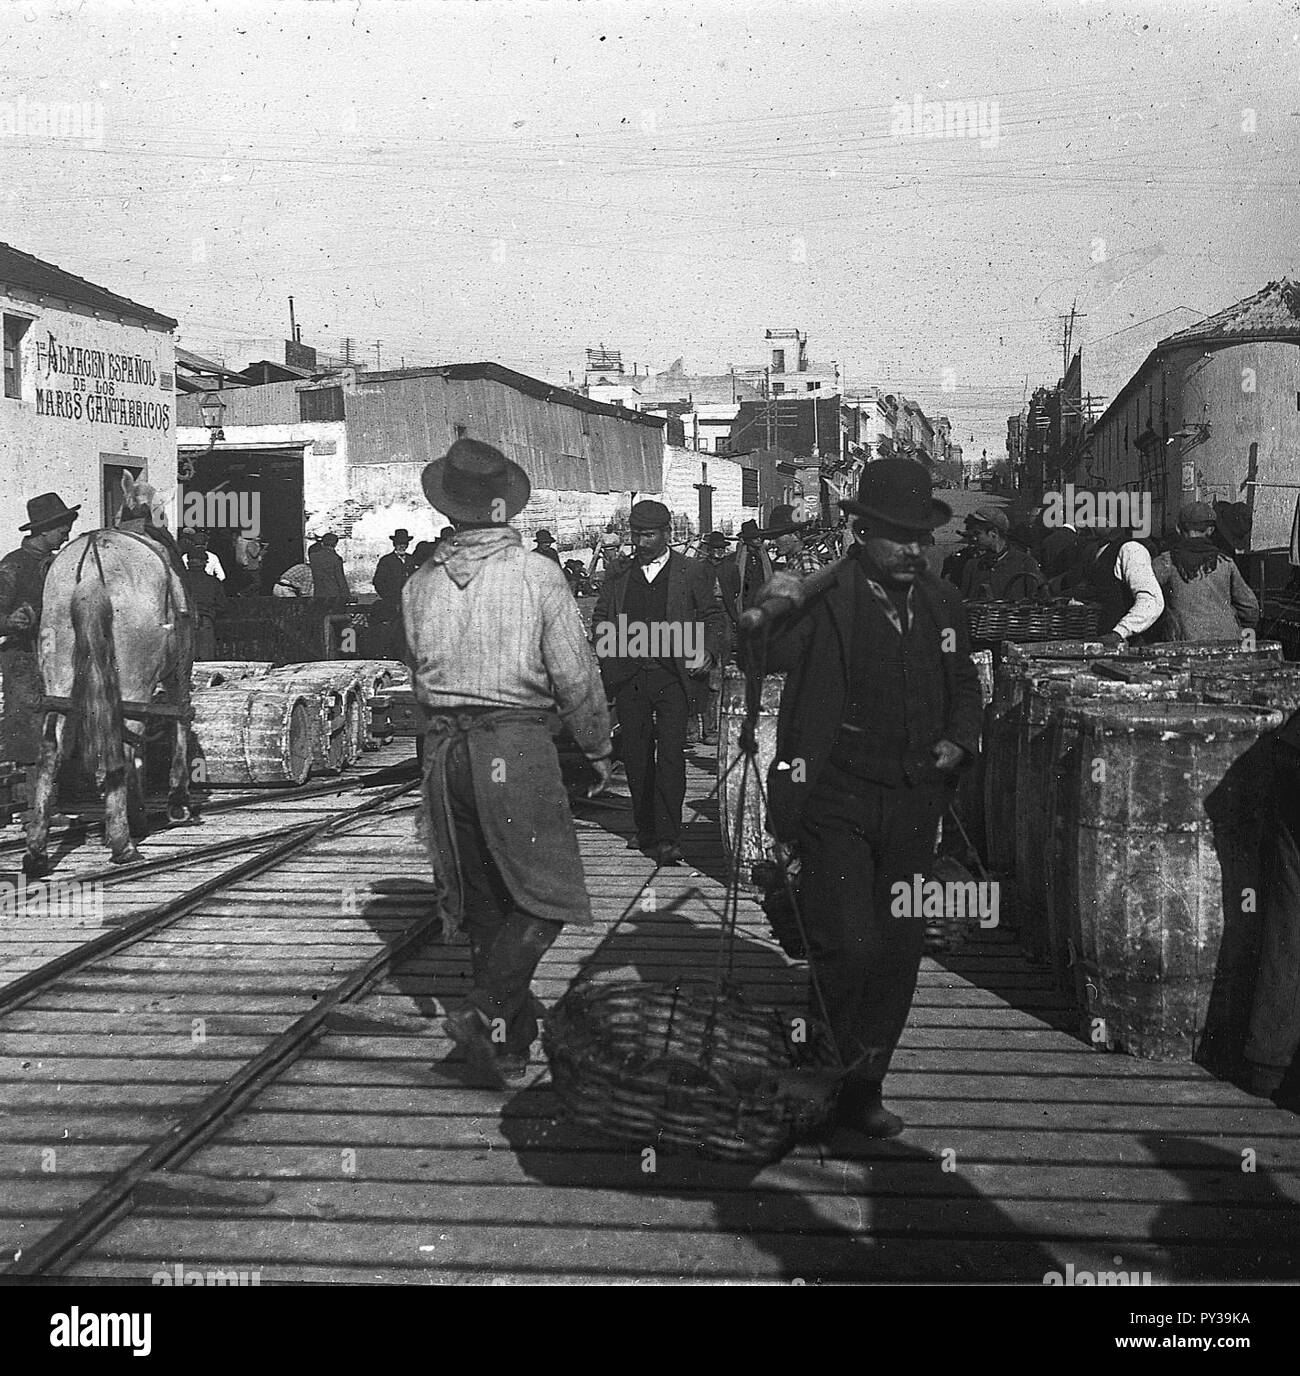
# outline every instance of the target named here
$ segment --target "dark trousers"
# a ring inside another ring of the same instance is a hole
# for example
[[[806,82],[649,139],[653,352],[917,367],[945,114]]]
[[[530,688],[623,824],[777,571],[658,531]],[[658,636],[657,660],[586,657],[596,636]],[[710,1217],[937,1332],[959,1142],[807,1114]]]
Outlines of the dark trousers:
[[[938,822],[951,793],[947,787],[888,787],[852,777],[827,764],[803,813],[799,905],[808,935],[809,959],[826,1004],[825,1014],[845,1064],[857,1063],[845,1085],[847,1093],[875,1092],[886,1073],[910,1009],[923,950],[925,919],[921,913],[896,918],[891,912],[893,883],[930,873]],[[813,991],[811,1012],[820,1021],[823,1014]]]
[[[689,696],[679,677],[672,671],[654,663],[636,673],[616,691],[615,702],[621,734],[621,752],[630,791],[637,835],[649,843],[676,843],[680,837],[682,808],[685,794],[685,758]]]
[[[1270,849],[1267,891],[1260,958],[1246,1057],[1257,1064],[1283,1069],[1290,1066],[1300,1045],[1300,749],[1279,741],[1274,744],[1275,785],[1278,811]]]
[[[447,785],[456,838],[464,902],[464,925],[470,943],[474,985],[468,1001],[492,1023],[505,1027],[500,1051],[525,1056],[539,1031],[538,1014],[541,1007],[529,988],[538,963],[562,931],[562,923],[529,915],[515,904],[491,855],[479,819],[466,740],[462,737],[451,746],[447,761]]]
[[[217,645],[214,619],[210,616],[200,615],[197,621],[195,643],[195,658],[202,661],[215,660],[217,656]]]

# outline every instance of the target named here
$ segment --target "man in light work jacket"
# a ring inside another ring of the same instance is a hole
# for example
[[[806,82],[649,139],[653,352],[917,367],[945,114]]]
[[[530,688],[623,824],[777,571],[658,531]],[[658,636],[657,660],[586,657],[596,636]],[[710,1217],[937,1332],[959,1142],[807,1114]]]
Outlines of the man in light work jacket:
[[[725,616],[713,567],[669,550],[670,512],[658,501],[640,501],[629,513],[635,562],[606,576],[593,612],[592,628],[605,686],[617,709],[622,744],[621,753],[632,798],[637,847],[663,865],[675,865],[684,859],[679,844],[685,787],[685,754],[693,677],[704,677],[721,653],[725,635]]]
[[[1165,601],[1165,613],[1156,630],[1161,640],[1200,641],[1238,638],[1242,628],[1256,626],[1260,616],[1260,604],[1232,558],[1222,553],[1211,538],[1216,519],[1213,507],[1207,502],[1193,502],[1184,507],[1178,518],[1179,537],[1172,548],[1154,559],[1151,565]]]
[[[864,468],[857,500],[840,503],[853,516],[854,544],[829,587],[807,598],[801,580],[788,573],[776,573],[759,596],[792,599],[796,612],[741,641],[742,661],[753,672],[788,672],[778,718],[776,752],[768,781],[769,827],[779,840],[796,848],[802,863],[797,896],[808,939],[809,958],[838,1051],[850,1070],[836,1104],[840,1125],[876,1138],[900,1133],[903,1120],[883,1107],[882,1084],[907,1018],[923,951],[924,913],[897,913],[893,885],[929,875],[939,822],[957,782],[957,773],[978,751],[982,706],[964,609],[954,589],[927,573],[923,548],[952,513],[934,498],[927,470],[910,459],[881,459]],[[815,994],[812,1016],[822,1020]]]
[[[611,750],[608,712],[594,655],[561,568],[523,546],[520,534],[507,523],[527,502],[531,487],[525,471],[487,444],[463,437],[423,471],[423,486],[430,503],[452,519],[455,530],[407,581],[402,592],[403,619],[415,694],[426,715],[423,793],[425,834],[440,887],[446,935],[467,929],[475,980],[465,1010],[448,1016],[447,1029],[482,1076],[497,1085],[517,1083],[526,1072],[540,1007],[529,989],[535,968],[566,922],[590,924],[592,915],[568,800],[548,723],[557,711],[595,771],[598,788],[608,782]]]

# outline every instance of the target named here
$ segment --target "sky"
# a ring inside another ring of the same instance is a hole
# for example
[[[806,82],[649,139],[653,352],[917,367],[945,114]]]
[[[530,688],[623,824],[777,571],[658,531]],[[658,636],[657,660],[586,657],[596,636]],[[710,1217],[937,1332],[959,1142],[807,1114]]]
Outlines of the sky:
[[[292,294],[304,342],[391,366],[491,359],[554,381],[581,374],[585,347],[620,349],[625,363],[705,372],[764,361],[766,328],[803,329],[815,365],[837,364],[848,386],[883,385],[953,418],[955,440],[1003,456],[1007,416],[1062,372],[1062,316],[1078,308],[1072,341],[1084,351],[1084,390],[1110,398],[1156,340],[1285,276],[1300,277],[1300,3],[896,4],[714,0],[608,3],[407,0],[291,3],[0,0],[0,239],[179,319],[181,344],[233,363],[281,355]],[[946,100],[973,112],[969,131],[925,123],[925,105]],[[39,107],[75,104],[80,121],[50,135]]]

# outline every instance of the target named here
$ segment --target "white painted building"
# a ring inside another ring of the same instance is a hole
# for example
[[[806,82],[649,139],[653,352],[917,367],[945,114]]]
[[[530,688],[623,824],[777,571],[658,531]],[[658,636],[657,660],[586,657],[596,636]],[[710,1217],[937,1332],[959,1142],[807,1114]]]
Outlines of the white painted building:
[[[0,397],[0,489],[5,499],[5,547],[16,545],[28,498],[51,490],[82,510],[74,533],[110,524],[117,511],[122,472],[144,477],[167,498],[174,523],[177,480],[174,375],[176,321],[5,244],[0,244],[0,314],[3,318],[3,388]]]
[[[759,519],[759,471],[742,456],[732,457],[665,445],[664,491],[656,496],[673,512],[675,531],[682,523],[690,534],[699,535],[705,510],[702,501],[707,503],[710,529],[736,535],[745,519]]]

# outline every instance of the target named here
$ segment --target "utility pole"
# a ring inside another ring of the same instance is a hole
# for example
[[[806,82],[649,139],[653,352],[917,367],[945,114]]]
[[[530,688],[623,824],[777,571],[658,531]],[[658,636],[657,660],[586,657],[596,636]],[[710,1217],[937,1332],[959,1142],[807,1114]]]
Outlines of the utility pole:
[[[1063,362],[1061,375],[1063,379],[1068,370],[1071,356],[1074,331],[1076,321],[1086,319],[1088,315],[1077,313],[1077,297],[1068,316],[1064,314],[1057,316],[1062,328],[1062,350]]]

